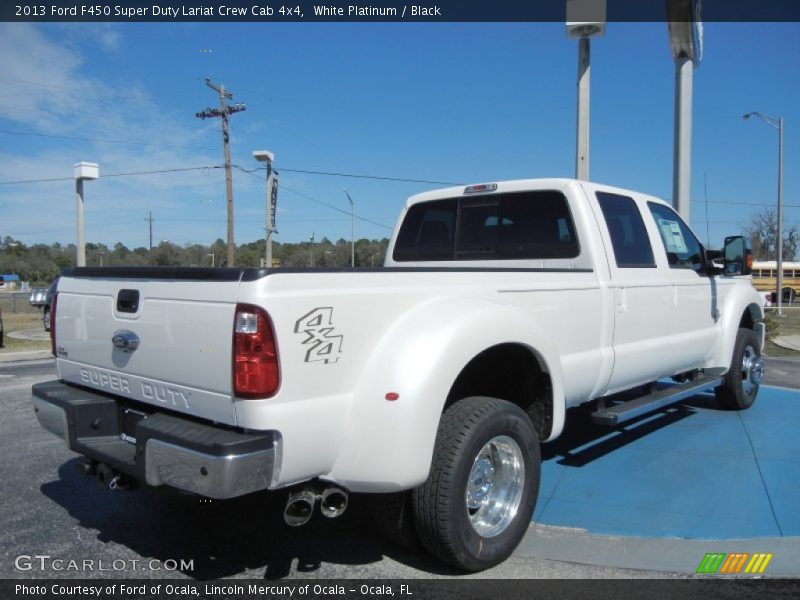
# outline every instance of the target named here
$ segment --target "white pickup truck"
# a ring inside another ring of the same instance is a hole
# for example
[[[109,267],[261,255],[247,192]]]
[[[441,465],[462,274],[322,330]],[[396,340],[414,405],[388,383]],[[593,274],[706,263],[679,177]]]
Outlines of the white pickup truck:
[[[262,490],[288,490],[285,520],[294,526],[306,522],[318,507],[325,517],[342,514],[350,493],[370,493],[379,528],[399,542],[420,541],[434,556],[466,570],[481,570],[508,558],[530,525],[539,487],[540,445],[561,435],[567,408],[594,401],[596,422],[615,426],[701,391],[715,390],[722,408],[743,410],[753,403],[763,376],[763,307],[748,275],[750,258],[743,237],[727,238],[722,266],[712,264],[695,235],[665,201],[635,192],[569,179],[540,179],[454,187],[416,195],[406,202],[391,240],[383,269],[364,270],[77,268],[61,277],[52,306],[52,338],[59,379],[33,387],[33,403],[40,422],[82,456],[78,468],[115,487],[137,483],[174,488],[221,500]],[[612,394],[641,387],[656,390],[626,402],[616,401]],[[647,385],[671,377],[676,384]]]

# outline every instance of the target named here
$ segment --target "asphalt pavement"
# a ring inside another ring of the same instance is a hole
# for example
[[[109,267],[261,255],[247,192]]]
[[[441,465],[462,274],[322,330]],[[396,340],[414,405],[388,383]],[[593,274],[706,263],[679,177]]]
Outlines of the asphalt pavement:
[[[315,519],[307,526],[292,530],[282,523],[283,499],[280,494],[256,494],[227,502],[201,502],[192,497],[163,490],[110,491],[75,470],[76,455],[40,427],[30,405],[30,385],[55,377],[52,359],[0,364],[0,392],[5,410],[0,425],[0,456],[7,458],[0,507],[0,578],[68,577],[73,578],[144,577],[295,579],[402,578],[678,578],[695,577],[695,570],[706,552],[768,552],[775,555],[765,576],[800,576],[800,544],[793,530],[741,540],[714,538],[686,539],[669,531],[664,535],[597,528],[596,522],[566,523],[552,517],[614,514],[603,505],[614,494],[625,499],[618,514],[620,523],[628,523],[634,496],[657,506],[659,501],[680,505],[680,499],[659,497],[660,489],[650,499],[639,494],[662,477],[676,481],[663,464],[642,462],[638,469],[608,463],[593,484],[581,480],[590,470],[605,466],[602,460],[587,461],[583,466],[562,465],[564,448],[545,447],[546,461],[537,519],[510,560],[483,573],[465,576],[418,552],[407,551],[386,541],[373,530],[361,498],[353,496],[350,509],[338,520]],[[679,411],[694,411],[687,419],[668,417],[665,425],[624,445],[606,444],[604,457],[612,461],[634,461],[644,442],[669,457],[671,444],[681,437],[664,438],[659,435],[683,425],[695,427],[696,446],[670,456],[673,461],[707,461],[701,441],[712,433],[714,415],[703,415],[704,400],[695,398]],[[20,569],[20,556],[36,554],[93,561],[93,571]],[[790,359],[767,359],[769,372],[781,371],[781,386],[800,388],[800,371]],[[784,398],[780,389],[764,387],[757,406],[776,393],[788,407],[800,402],[800,393],[792,392]],[[736,478],[737,462],[759,463],[738,447],[732,461],[728,461]],[[701,495],[694,494],[700,514],[710,519],[715,513]],[[683,482],[665,493],[675,495],[691,489],[698,481],[683,478]],[[191,568],[169,571],[170,560],[191,562]],[[771,425],[766,423],[762,441],[769,446]],[[775,481],[798,479],[777,471]],[[774,430],[773,441],[786,437],[784,430]],[[610,481],[611,490],[596,487],[604,479]],[[751,483],[759,490],[768,488],[756,479]],[[561,479],[548,482],[548,471]],[[691,514],[692,507],[682,507],[683,514]],[[723,430],[736,430],[730,421]],[[582,497],[582,509],[573,501]],[[763,415],[753,412],[755,422]],[[783,452],[772,445],[770,452]],[[107,570],[98,570],[102,560]]]

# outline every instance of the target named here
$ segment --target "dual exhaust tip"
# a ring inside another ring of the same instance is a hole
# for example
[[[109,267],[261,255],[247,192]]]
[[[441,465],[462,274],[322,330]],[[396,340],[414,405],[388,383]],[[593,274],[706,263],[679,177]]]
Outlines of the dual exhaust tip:
[[[349,496],[347,491],[341,488],[330,486],[319,491],[312,487],[307,487],[289,495],[284,513],[284,520],[289,526],[298,527],[304,525],[312,518],[316,504],[319,503],[320,513],[327,518],[335,518],[341,516],[348,506]]]
[[[284,512],[284,520],[289,526],[298,527],[306,524],[313,516],[316,505],[319,504],[320,512],[325,518],[335,518],[341,516],[347,508],[349,500],[349,495],[347,491],[335,486],[328,486],[321,489],[317,486],[308,486],[289,495]],[[95,477],[98,482],[112,490],[130,488],[130,483],[125,477],[104,463],[99,463],[86,459],[79,459],[76,464],[76,468],[81,474]]]

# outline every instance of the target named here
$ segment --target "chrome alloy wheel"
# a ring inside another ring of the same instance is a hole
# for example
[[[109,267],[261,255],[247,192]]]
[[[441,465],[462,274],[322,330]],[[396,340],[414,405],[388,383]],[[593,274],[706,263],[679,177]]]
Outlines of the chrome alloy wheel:
[[[475,458],[467,483],[466,494],[466,507],[469,520],[474,530],[483,537],[493,537],[503,532],[514,519],[521,505],[525,479],[525,468],[521,449],[515,440],[507,436],[497,436],[488,441]]]
[[[752,346],[747,345],[742,355],[742,387],[743,391],[746,395],[750,395],[762,383],[765,370],[765,364],[763,358],[760,357]]]

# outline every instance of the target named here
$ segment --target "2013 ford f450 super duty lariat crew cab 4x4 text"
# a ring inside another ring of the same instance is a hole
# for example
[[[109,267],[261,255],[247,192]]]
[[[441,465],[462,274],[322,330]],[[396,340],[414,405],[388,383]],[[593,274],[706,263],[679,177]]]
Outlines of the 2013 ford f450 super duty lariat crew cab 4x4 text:
[[[109,483],[138,482],[224,499],[262,490],[289,489],[285,520],[294,526],[308,520],[318,504],[326,517],[342,513],[352,492],[372,493],[378,526],[397,541],[419,540],[434,556],[466,570],[481,570],[508,558],[529,526],[538,494],[541,444],[561,435],[567,408],[595,400],[594,420],[613,426],[702,391],[714,389],[724,409],[745,409],[754,402],[763,374],[763,308],[748,275],[748,254],[743,237],[726,239],[724,268],[712,264],[700,242],[670,206],[657,198],[606,186],[566,179],[541,179],[455,187],[414,196],[407,201],[390,242],[384,268],[368,270],[77,268],[61,277],[52,306],[52,338],[59,380],[33,386],[33,403],[41,424],[82,455],[81,469]],[[678,383],[626,402],[608,401],[610,395],[671,377]]]

